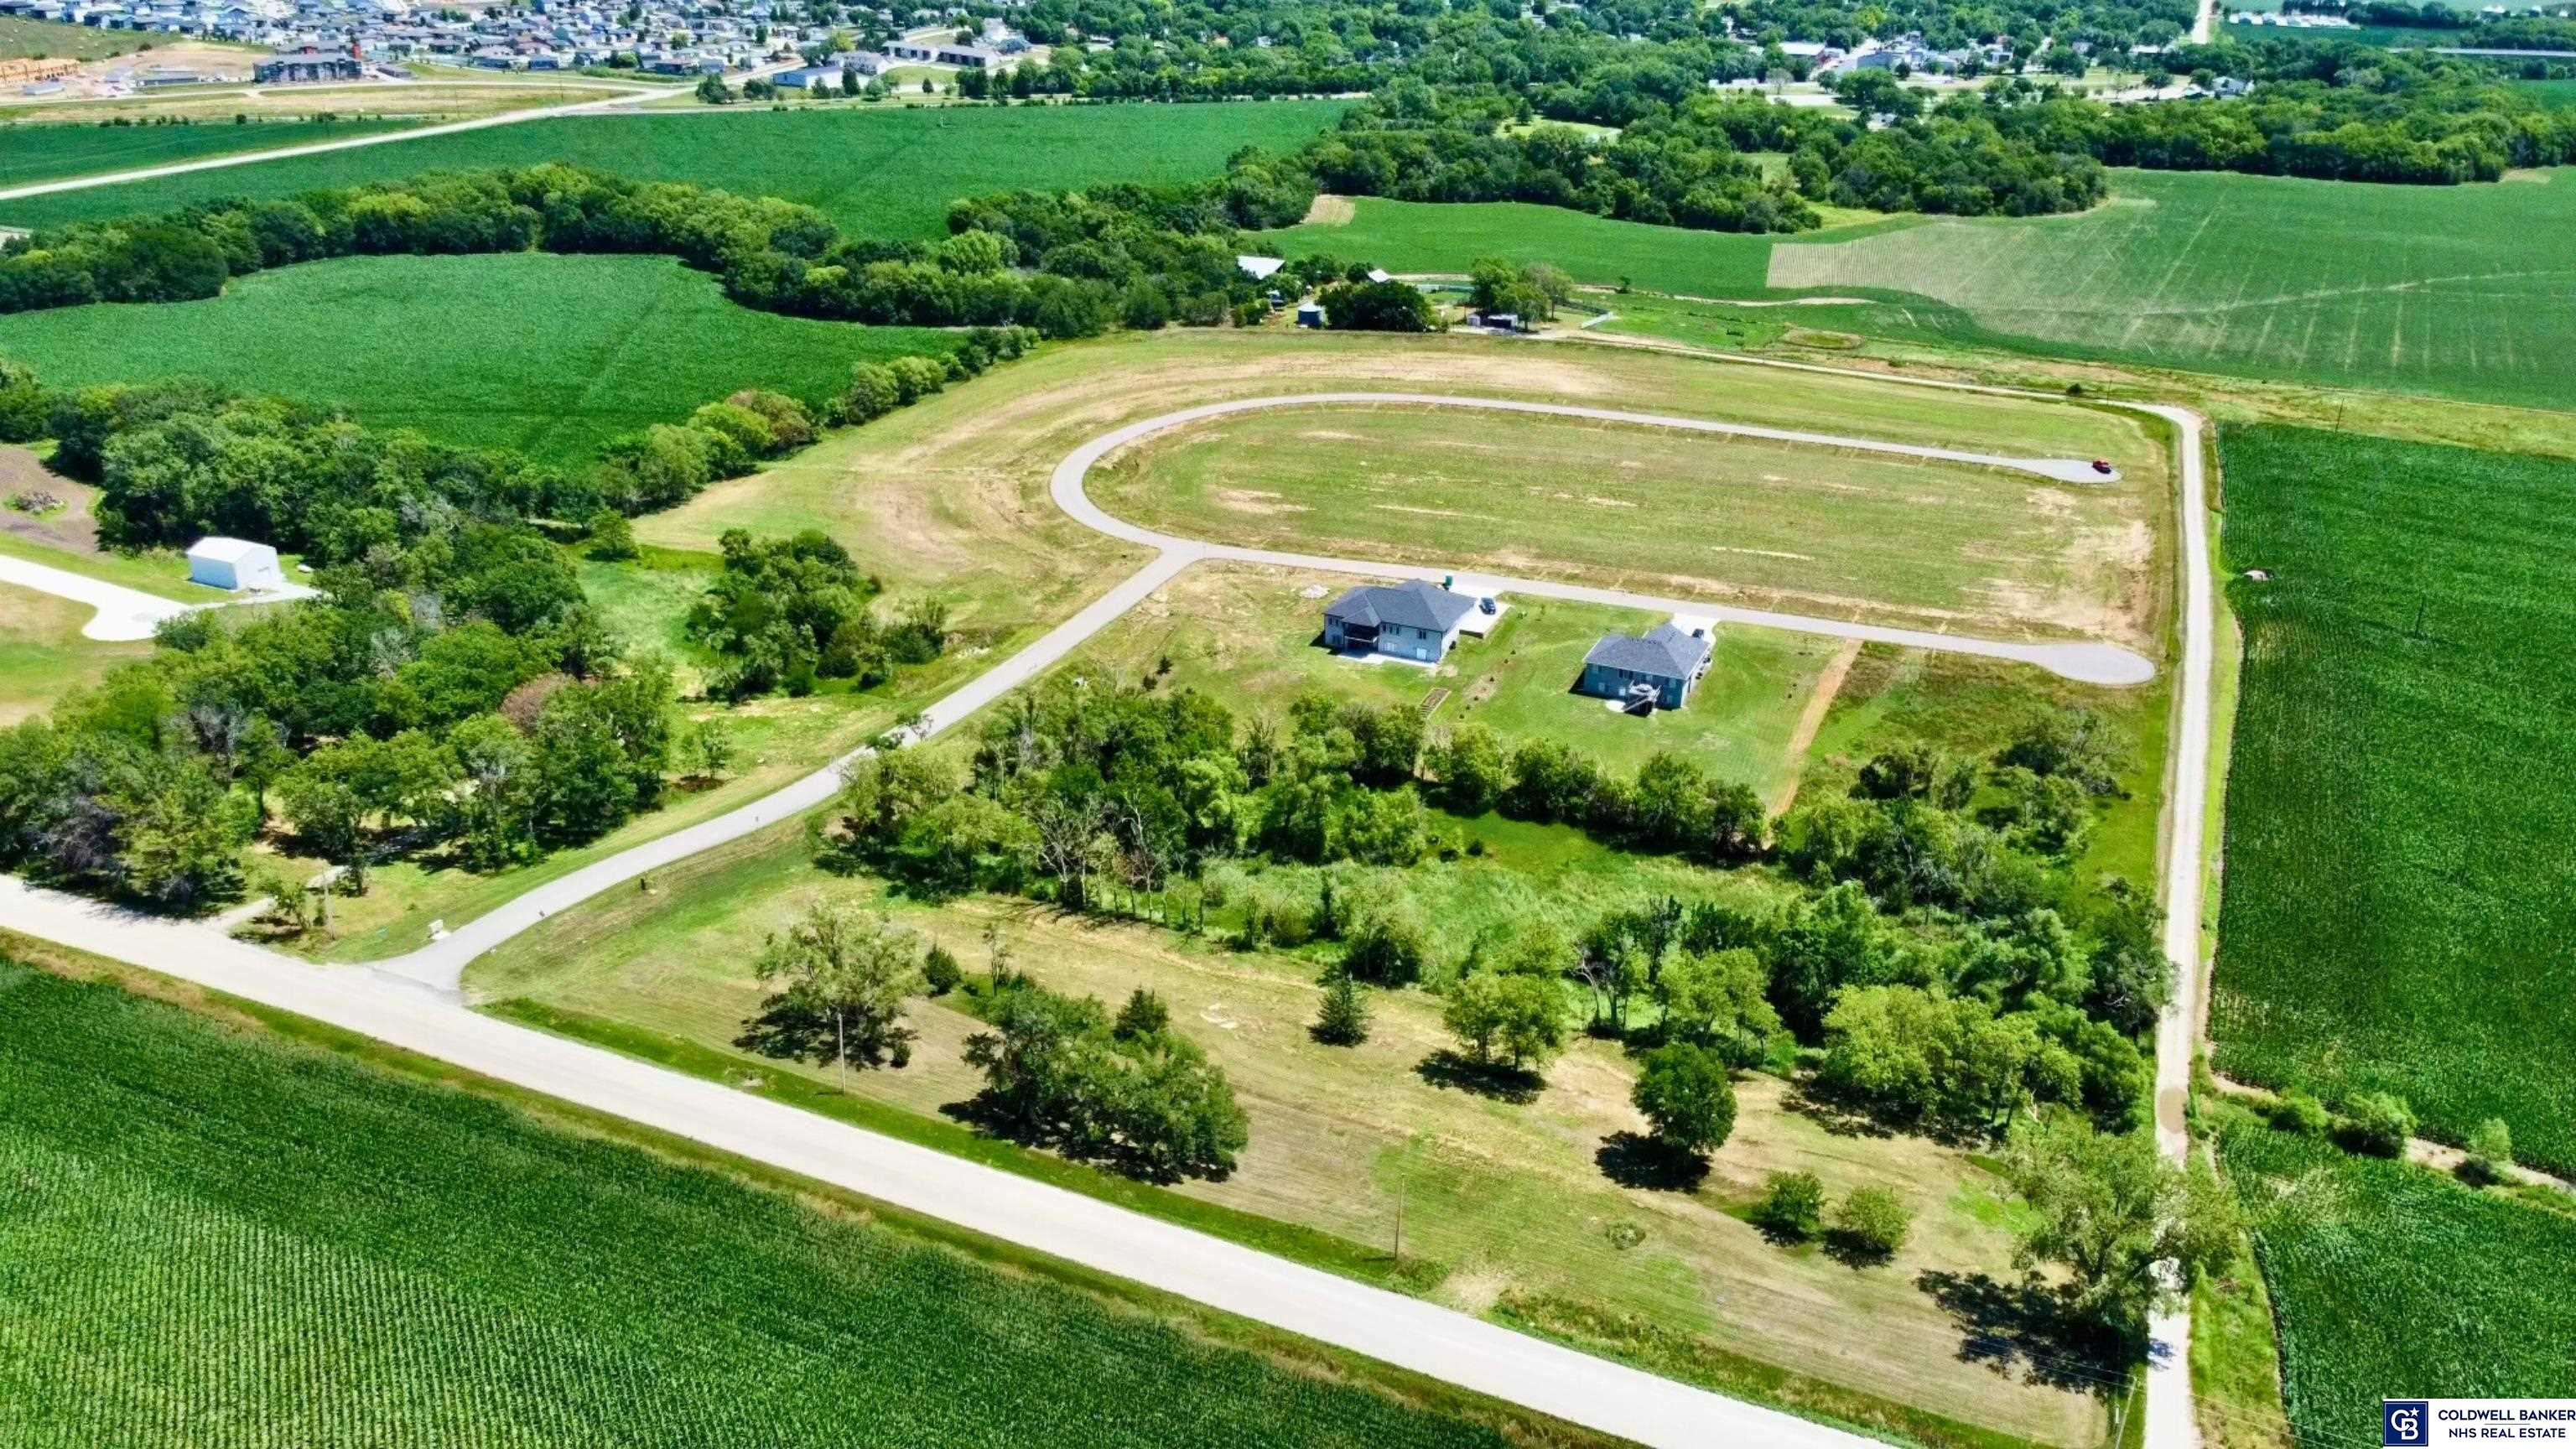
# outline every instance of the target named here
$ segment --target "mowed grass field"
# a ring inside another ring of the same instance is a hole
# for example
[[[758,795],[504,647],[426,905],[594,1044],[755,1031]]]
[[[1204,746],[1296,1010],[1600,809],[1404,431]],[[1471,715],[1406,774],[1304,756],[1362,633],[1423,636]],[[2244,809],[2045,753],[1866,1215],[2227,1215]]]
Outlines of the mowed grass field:
[[[1785,631],[1722,627],[1711,666],[1684,709],[1639,717],[1607,710],[1602,700],[1574,693],[1584,655],[1605,632],[1644,633],[1665,616],[1556,600],[1506,600],[1507,609],[1489,638],[1466,637],[1438,669],[1340,656],[1320,646],[1320,612],[1334,595],[1365,580],[1353,576],[1207,563],[1190,570],[1075,654],[1059,671],[1208,692],[1233,708],[1283,719],[1291,702],[1310,691],[1374,706],[1421,708],[1433,734],[1469,722],[1490,726],[1508,741],[1557,738],[1624,772],[1661,750],[1686,755],[1726,779],[1744,782],[1771,799],[1786,790],[1803,763],[1804,743],[1795,739],[1816,684],[1838,652],[1837,641]]]
[[[95,683],[114,665],[150,654],[150,643],[107,643],[83,638],[80,632],[92,616],[91,606],[14,585],[0,583],[0,729],[43,712],[71,692]]]
[[[1522,203],[1422,203],[1363,197],[1329,202],[1317,210],[1328,214],[1296,227],[1255,235],[1251,243],[1293,258],[1322,253],[1350,262],[1372,262],[1402,273],[1462,273],[1479,258],[1498,256],[1517,263],[1550,262],[1565,267],[1585,282],[1612,286],[1624,280],[1654,291],[1731,298],[1765,296],[1772,241],[1767,236],[1684,230],[1616,220],[1570,209]]]
[[[189,376],[344,409],[371,426],[415,428],[443,442],[516,449],[549,463],[584,463],[609,437],[672,420],[743,387],[763,387],[818,401],[846,389],[852,363],[908,353],[945,354],[950,338],[936,329],[876,328],[790,317],[744,308],[727,299],[715,279],[664,257],[517,255],[347,258],[283,268],[238,279],[217,299],[171,304],[101,304],[0,317],[0,354],[28,363],[52,386]]]
[[[2568,1393],[2576,1331],[2576,1209],[2565,1199],[2477,1191],[2424,1167],[2348,1154],[2327,1142],[2275,1131],[2249,1112],[2231,1108],[2218,1139],[2222,1163],[2248,1215],[2278,1324],[2283,1389],[2289,1420],[2302,1444],[2345,1445],[2372,1442],[2381,1397],[2550,1397]]]
[[[430,171],[572,162],[643,180],[685,181],[814,204],[848,232],[887,237],[943,236],[946,206],[957,197],[1017,188],[1061,189],[1108,181],[1165,182],[1211,176],[1242,146],[1289,149],[1334,123],[1343,103],[1299,101],[1215,104],[769,111],[761,109],[555,118],[408,142],[165,178],[149,188],[100,188],[0,203],[0,224],[29,227],[165,210],[216,197],[273,197]]]
[[[2017,471],[1633,424],[1439,407],[1330,405],[1232,415],[1159,435],[1116,455],[1092,474],[1091,496],[1115,515],[1186,536],[1272,548],[1544,575],[1760,607],[2010,637],[2100,637],[2147,648],[2160,629],[2150,571],[2162,501],[2153,443],[2136,424],[2104,414],[2069,410],[2095,425],[2095,444],[2076,455],[2113,457],[2129,471],[2116,485],[2060,485]],[[1842,413],[1811,396],[1797,425],[1869,435],[1874,419]]]
[[[1851,239],[1785,243],[1772,249],[1768,282],[1785,289],[1880,289],[1924,295],[1960,314],[1882,308],[1874,325],[2064,354],[2314,383],[2411,391],[2481,401],[2562,408],[2576,401],[2564,363],[2576,346],[2576,314],[2564,302],[2576,279],[2576,253],[2550,243],[2576,229],[2576,169],[2562,168],[2491,184],[2450,187],[2380,186],[2230,175],[2115,171],[2113,201],[2084,215],[2026,220],[1940,221]]]
[[[816,868],[797,821],[655,872],[655,893],[613,892],[556,915],[475,964],[466,984],[498,1009],[663,1059],[690,1058],[728,1079],[794,1080],[809,1098],[830,1072],[747,1054],[730,1046],[764,994],[748,969],[762,942],[817,899],[882,904],[980,971],[989,926],[1046,986],[1116,1001],[1143,985],[1168,1002],[1174,1024],[1223,1068],[1251,1121],[1251,1144],[1233,1176],[1152,1193],[1139,1207],[1187,1221],[1220,1209],[1230,1234],[1261,1220],[1335,1244],[1345,1260],[1385,1254],[1402,1200],[1405,1266],[1391,1284],[1475,1313],[1522,1305],[1569,1334],[1630,1314],[1695,1349],[1691,1370],[1734,1392],[1895,1429],[1920,1442],[2001,1449],[1996,1434],[2061,1446],[2097,1443],[2104,1421],[2097,1402],[1962,1352],[1982,1331],[1923,1285],[1924,1272],[2013,1279],[2005,1190],[1964,1150],[1917,1138],[1838,1135],[1775,1077],[1743,1080],[1739,1121],[1706,1181],[1690,1192],[1621,1187],[1596,1159],[1609,1135],[1641,1127],[1627,1099],[1635,1068],[1611,1042],[1578,1039],[1534,1102],[1514,1107],[1432,1084],[1415,1069],[1446,1042],[1437,999],[1419,991],[1372,993],[1373,1035],[1357,1049],[1320,1047],[1306,1033],[1320,995],[1311,958],[1232,949],[1149,926],[1087,920],[1027,902],[979,896],[928,906]],[[1892,1186],[1917,1212],[1913,1238],[1890,1269],[1857,1271],[1815,1251],[1783,1252],[1737,1216],[1771,1170],[1813,1170],[1838,1194],[1861,1182]],[[880,1129],[979,1157],[1031,1157],[990,1140],[961,1145],[943,1109],[972,1095],[981,1079],[960,1052],[980,1023],[953,997],[910,1004],[920,1039],[906,1068],[856,1073],[851,1089]],[[1406,875],[1426,890],[1492,894],[1505,921],[1564,906],[1551,876],[1589,876],[1555,862],[1558,831],[1508,827],[1478,857],[1429,863]],[[1722,877],[1649,863],[1598,883],[1598,906],[1675,889],[1690,899],[1731,888]]]
[[[2566,956],[2576,917],[2576,670],[2576,560],[2566,548],[2576,464],[2282,427],[2227,428],[2226,566],[2269,571],[2272,581],[2233,580],[2229,598],[2245,634],[2245,661],[2228,788],[2224,893],[2210,1029],[2219,1070],[2266,1085],[2308,1087],[2333,1100],[2369,1088],[2409,1097],[2430,1134],[2456,1140],[2489,1115],[2507,1120],[2522,1159],[2563,1173],[2576,1169],[2576,1005]]]
[[[863,1212],[848,1198],[778,1191],[534,1119],[483,1096],[410,1078],[254,1028],[218,1024],[172,1006],[0,963],[0,1206],[0,1436],[23,1445],[180,1445],[699,1444],[1495,1445],[1494,1431],[1214,1342],[1195,1316],[1117,1306],[1016,1261],[1007,1273]]]
[[[0,188],[59,179],[188,161],[213,156],[321,142],[398,128],[389,122],[290,120],[234,125],[227,122],[178,125],[16,124],[0,127]]]

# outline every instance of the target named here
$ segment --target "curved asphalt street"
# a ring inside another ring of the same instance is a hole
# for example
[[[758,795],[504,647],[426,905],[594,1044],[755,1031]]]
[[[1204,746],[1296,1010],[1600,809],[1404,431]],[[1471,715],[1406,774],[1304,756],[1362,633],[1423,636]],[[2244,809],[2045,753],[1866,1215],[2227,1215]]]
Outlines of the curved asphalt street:
[[[472,1012],[454,989],[465,963],[559,908],[827,800],[837,784],[838,763],[763,799],[534,889],[432,946],[374,970],[321,967],[227,938],[208,925],[143,917],[0,877],[0,924],[314,1018],[501,1079],[835,1184],[1604,1432],[1656,1446],[1746,1445],[1854,1449],[1862,1438],[1542,1342],[1429,1303],[1361,1285],[998,1170],[889,1139],[691,1077]],[[1169,538],[1101,514],[1080,490],[1087,469],[1116,447],[1169,427],[1234,411],[1335,401],[1422,403],[1559,414],[1980,462],[2050,475],[2045,463],[1577,407],[1403,394],[1314,394],[1184,409],[1092,439],[1057,468],[1055,497],[1086,524],[1159,550],[1152,562],[1032,645],[931,707],[920,734],[936,734],[1032,678],[1196,561],[1218,557],[1384,577],[1427,573],[1364,561],[1275,554]],[[2208,748],[2209,604],[2198,418],[2180,409],[2153,408],[2182,430],[2181,509],[2189,583],[2184,614],[2185,670],[2172,776],[2167,940],[2185,983],[2158,1039],[2159,1134],[2179,1125],[2198,995],[2199,864]],[[1709,613],[1782,627],[2015,658],[2112,683],[2147,678],[2146,661],[2107,646],[2007,645],[1518,580],[1487,582],[1508,591]],[[2182,1321],[2157,1320],[2164,1357],[2149,1383],[2152,1449],[2194,1445]]]

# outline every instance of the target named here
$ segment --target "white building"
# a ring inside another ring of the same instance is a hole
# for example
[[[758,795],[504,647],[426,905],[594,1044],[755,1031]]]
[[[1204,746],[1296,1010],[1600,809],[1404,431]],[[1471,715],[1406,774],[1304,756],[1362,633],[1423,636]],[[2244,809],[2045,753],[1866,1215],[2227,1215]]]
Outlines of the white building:
[[[281,589],[285,584],[276,552],[271,546],[232,538],[207,537],[188,549],[189,575],[192,582],[224,589],[248,591]]]

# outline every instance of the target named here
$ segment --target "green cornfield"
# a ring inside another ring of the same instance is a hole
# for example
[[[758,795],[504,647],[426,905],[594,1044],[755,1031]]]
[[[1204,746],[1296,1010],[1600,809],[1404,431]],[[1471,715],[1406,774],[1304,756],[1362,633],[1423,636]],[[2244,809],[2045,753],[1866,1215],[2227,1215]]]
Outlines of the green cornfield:
[[[584,465],[615,435],[684,416],[746,386],[772,389],[815,403],[847,389],[852,363],[911,353],[945,355],[953,336],[937,329],[863,326],[755,311],[727,299],[718,280],[669,258],[511,253],[493,255],[352,257],[286,267],[234,280],[220,298],[186,303],[88,306],[0,316],[0,355],[29,364],[54,387],[187,376],[339,408],[371,426],[413,428],[441,442],[518,450],[549,464]]]
[[[956,197],[1018,188],[1073,189],[1104,181],[1169,182],[1217,175],[1229,154],[1246,145],[1286,151],[1332,125],[1345,105],[1332,100],[1174,105],[890,108],[854,104],[824,109],[563,117],[170,177],[142,186],[92,188],[0,203],[0,225],[33,227],[162,211],[217,197],[268,198],[425,172],[565,162],[604,169],[641,180],[692,182],[815,205],[850,234],[895,237],[944,236],[946,206]]]
[[[2576,984],[2567,955],[2576,930],[2576,558],[2567,532],[2576,512],[2576,463],[2277,426],[2226,428],[2224,553],[2246,650],[2227,796],[2224,887],[2211,1026],[2219,1070],[2266,1086],[2311,1088],[2330,1102],[2373,1088],[2408,1097],[2431,1134],[2457,1141],[2484,1117],[2505,1119],[2522,1160],[2564,1173],[2576,1168]]]
[[[552,1129],[494,1100],[398,1077],[316,1047],[0,962],[0,1443],[70,1449],[568,1446],[1417,1446],[1502,1445],[1491,1431],[1230,1348],[1032,1273],[1007,1273],[895,1229],[619,1145]]]
[[[2327,1141],[2275,1131],[2251,1114],[2237,1110],[2219,1136],[2222,1161],[2254,1225],[2257,1253],[2278,1319],[2286,1408],[2303,1444],[2328,1448],[2378,1443],[2379,1399],[2385,1397],[2545,1397],[2566,1395],[2576,1383],[2576,1212],[2531,1205],[2496,1192],[2473,1190],[2426,1168],[2348,1154]]]

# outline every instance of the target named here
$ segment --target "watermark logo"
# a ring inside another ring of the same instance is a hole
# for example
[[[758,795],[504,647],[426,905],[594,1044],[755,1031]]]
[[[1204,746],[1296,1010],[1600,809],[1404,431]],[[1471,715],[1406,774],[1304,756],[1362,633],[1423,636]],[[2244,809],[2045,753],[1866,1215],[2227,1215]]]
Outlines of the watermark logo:
[[[2420,1400],[2383,1400],[2383,1446],[2421,1446],[2429,1444],[2429,1402]]]

